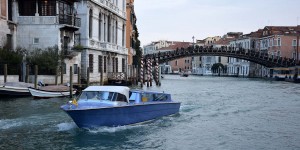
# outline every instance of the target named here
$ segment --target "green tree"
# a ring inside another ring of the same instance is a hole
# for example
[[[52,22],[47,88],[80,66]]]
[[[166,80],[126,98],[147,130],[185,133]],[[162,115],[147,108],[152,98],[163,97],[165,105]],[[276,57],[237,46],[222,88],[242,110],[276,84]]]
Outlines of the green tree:
[[[136,32],[135,31],[136,42],[134,46],[135,51],[136,49],[136,54],[137,55],[133,56],[133,65],[141,66],[140,65],[141,60],[142,52],[140,45],[140,40],[138,39],[139,35],[139,34],[136,24],[134,24],[134,29]]]
[[[37,49],[33,51],[30,53],[29,54],[26,59],[29,65],[30,64],[32,68],[34,65],[38,65],[39,68],[39,72],[38,73],[42,75],[53,75],[56,73],[56,69],[62,57],[61,57],[59,52],[58,51],[58,47],[56,46],[52,47],[51,47],[44,49],[46,50],[38,49]]]

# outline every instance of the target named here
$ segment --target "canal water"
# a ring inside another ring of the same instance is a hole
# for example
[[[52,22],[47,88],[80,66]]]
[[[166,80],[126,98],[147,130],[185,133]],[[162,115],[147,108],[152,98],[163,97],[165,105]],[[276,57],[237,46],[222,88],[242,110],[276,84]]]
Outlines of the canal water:
[[[82,149],[86,150],[93,149],[100,149],[119,150],[130,149],[169,150],[228,149],[232,150],[241,149],[247,149],[251,150],[256,149],[300,149],[300,84],[296,84],[284,82],[268,81],[260,79],[235,78],[223,77],[210,77],[198,76],[180,77],[176,75],[166,75],[162,81],[162,86],[158,87],[154,86],[150,88],[144,87],[147,90],[155,90],[168,92],[172,94],[174,100],[182,102],[179,114],[161,118],[147,123],[132,126],[114,127],[103,127],[91,130],[83,130],[78,128],[73,122],[59,107],[68,101],[68,98],[37,99],[27,98],[0,98],[0,149],[6,150],[11,149]]]

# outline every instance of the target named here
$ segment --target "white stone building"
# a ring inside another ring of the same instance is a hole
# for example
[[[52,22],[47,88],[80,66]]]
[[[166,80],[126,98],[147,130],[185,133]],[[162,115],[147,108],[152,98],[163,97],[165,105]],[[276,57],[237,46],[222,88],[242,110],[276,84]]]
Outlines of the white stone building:
[[[246,77],[254,77],[255,75],[255,68],[256,64],[253,62],[248,61],[246,60],[235,58],[230,57],[229,60],[227,69],[228,71],[228,75],[232,75],[237,76],[235,75]],[[247,51],[251,49],[252,50],[255,48],[255,44],[254,46],[255,41],[257,38],[255,34],[257,33],[251,33],[242,36],[230,42],[230,46],[235,48],[235,50],[239,50],[241,48],[246,50]]]
[[[13,48],[13,40],[12,35],[14,34],[14,30],[15,26],[12,23],[12,19],[11,12],[12,10],[10,6],[12,5],[12,1],[10,0],[0,0],[0,47],[7,46],[9,46],[9,48]]]
[[[126,44],[125,32],[126,32],[126,0],[80,0],[76,3],[77,13],[78,17],[81,18],[81,28],[76,33],[80,40],[80,44],[85,48],[82,52],[81,63],[82,70],[85,71],[89,66],[90,72],[90,77],[91,81],[99,81],[101,69],[103,69],[103,74],[105,80],[109,72],[127,72],[127,59],[128,51],[125,44]],[[86,77],[86,72],[83,72],[83,76]]]
[[[175,44],[177,42],[175,41],[160,40],[158,41],[152,42],[149,44],[143,46],[144,54],[150,54],[154,53],[159,49],[163,48],[168,47]]]

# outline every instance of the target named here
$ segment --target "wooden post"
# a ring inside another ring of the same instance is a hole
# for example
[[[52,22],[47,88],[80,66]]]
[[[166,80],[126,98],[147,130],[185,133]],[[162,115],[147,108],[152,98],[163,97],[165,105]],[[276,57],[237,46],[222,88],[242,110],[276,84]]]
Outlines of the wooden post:
[[[26,69],[25,82],[28,83],[29,83],[29,65],[26,65]]]
[[[38,71],[38,67],[39,66],[35,65],[35,71],[34,84],[35,89],[37,89],[37,79]]]
[[[87,71],[87,88],[89,86],[89,82],[90,74],[90,68],[88,66]]]
[[[59,84],[58,83],[58,76],[59,68],[57,66],[56,68],[55,81],[55,85]]]
[[[161,66],[159,66],[158,73],[158,86],[161,86]]]
[[[133,66],[133,85],[136,85],[136,66]]]
[[[70,98],[74,97],[73,96],[73,70],[71,65],[70,67],[70,82],[69,80],[70,84],[70,89],[69,87],[70,91]]]
[[[61,65],[60,69],[61,77],[61,84],[63,84],[63,67]]]
[[[141,87],[142,89],[144,82],[144,78],[143,80],[144,76],[144,68],[143,70],[144,64],[144,60],[142,55],[141,59],[140,72],[140,81]]]
[[[7,64],[4,64],[4,83],[8,82],[7,81]]]
[[[81,74],[80,67],[78,67],[78,79],[77,83],[78,81],[78,86],[81,87]]]

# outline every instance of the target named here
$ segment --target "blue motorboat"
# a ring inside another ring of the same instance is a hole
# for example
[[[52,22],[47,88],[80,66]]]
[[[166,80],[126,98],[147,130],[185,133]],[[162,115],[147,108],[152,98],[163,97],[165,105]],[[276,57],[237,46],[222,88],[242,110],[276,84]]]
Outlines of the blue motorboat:
[[[92,128],[104,126],[108,126],[110,127],[127,125],[139,123],[159,118],[159,117],[166,116],[178,113],[181,103],[173,101],[170,94],[162,92],[158,92],[138,90],[131,90],[127,87],[123,86],[90,86],[82,91],[77,100],[70,101],[66,104],[61,106],[62,111],[63,110],[71,117],[78,127],[83,128]]]

